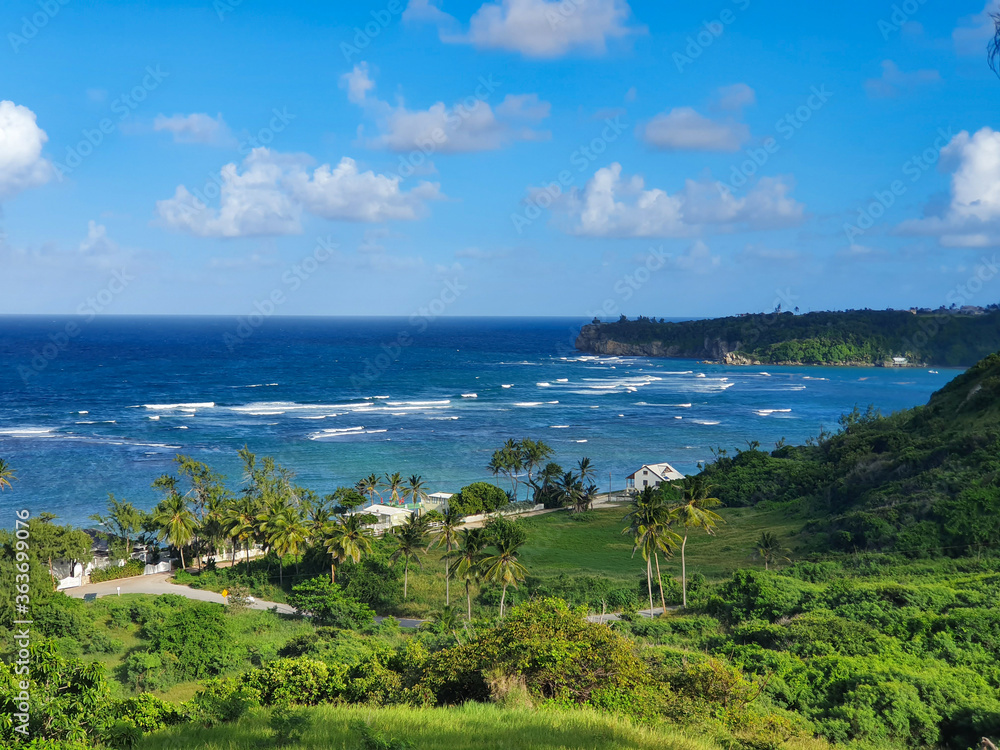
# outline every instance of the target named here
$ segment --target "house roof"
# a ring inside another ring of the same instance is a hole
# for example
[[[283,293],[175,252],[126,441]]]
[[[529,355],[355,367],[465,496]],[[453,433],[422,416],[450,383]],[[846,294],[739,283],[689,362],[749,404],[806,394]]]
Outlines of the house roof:
[[[454,493],[440,492],[428,494],[429,498],[437,500],[447,500],[454,496]]]
[[[658,481],[676,481],[684,478],[684,475],[678,471],[668,463],[645,464],[628,478],[637,478],[644,469],[650,472]]]
[[[352,511],[352,513],[383,515],[397,515],[402,514],[411,515],[414,511],[398,506],[389,506],[381,504],[376,504]]]

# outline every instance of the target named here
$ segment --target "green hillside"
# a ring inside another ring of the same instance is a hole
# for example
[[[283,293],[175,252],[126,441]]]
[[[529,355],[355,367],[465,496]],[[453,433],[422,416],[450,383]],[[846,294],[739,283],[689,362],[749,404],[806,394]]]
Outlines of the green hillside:
[[[916,557],[944,554],[952,557],[998,547],[1000,543],[1000,354],[992,354],[934,394],[927,405],[884,417],[875,412],[856,410],[842,418],[842,431],[798,447],[781,446],[769,453],[756,448],[722,456],[704,472],[720,498],[730,505],[752,505],[762,502],[794,505],[809,512],[816,520],[809,527],[833,548],[846,550],[894,550]]]
[[[973,311],[935,311],[857,310],[829,312],[752,314],[713,319],[678,322],[666,322],[644,317],[584,326],[576,342],[577,349],[591,353],[720,360],[734,363],[871,364],[891,363],[894,357],[906,357],[910,362],[942,366],[968,366],[1000,348],[1000,309],[977,310]]]

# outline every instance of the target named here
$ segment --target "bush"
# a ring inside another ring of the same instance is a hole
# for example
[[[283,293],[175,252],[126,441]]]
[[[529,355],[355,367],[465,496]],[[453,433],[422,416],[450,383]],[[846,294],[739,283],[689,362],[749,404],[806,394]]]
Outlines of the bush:
[[[92,635],[86,649],[88,653],[107,654],[117,654],[122,650],[123,646],[121,642],[111,638],[104,633],[96,630]]]
[[[269,720],[269,726],[273,733],[275,743],[279,748],[290,744],[300,742],[311,726],[312,722],[311,716],[300,710],[293,710],[285,705],[274,710]]]
[[[89,576],[91,583],[95,583],[143,575],[145,568],[145,562],[137,560],[130,560],[123,566],[110,566],[93,570]]]
[[[299,610],[312,616],[315,624],[355,630],[374,622],[374,613],[370,607],[350,597],[344,595],[339,585],[330,582],[328,578],[322,576],[304,582],[293,587],[293,591],[288,598],[289,604]]]
[[[197,679],[218,674],[231,662],[234,648],[228,620],[221,606],[205,602],[189,602],[185,606],[168,614],[161,622],[147,621],[142,632],[150,639],[152,651],[172,653],[176,658],[179,676]]]
[[[449,501],[449,507],[464,516],[475,515],[485,513],[491,513],[508,504],[508,495],[497,486],[484,482],[475,482],[462,488],[459,493],[453,496]]]
[[[384,559],[374,556],[367,556],[357,564],[350,562],[339,567],[337,573],[338,582],[347,596],[367,605],[378,612],[387,613],[393,611],[402,602],[402,584],[398,568],[391,565]]]

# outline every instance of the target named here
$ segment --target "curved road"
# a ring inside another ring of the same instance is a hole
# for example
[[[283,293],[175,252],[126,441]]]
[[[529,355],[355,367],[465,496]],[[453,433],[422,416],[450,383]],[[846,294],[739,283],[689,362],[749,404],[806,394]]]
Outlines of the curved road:
[[[149,594],[153,595],[176,594],[190,599],[225,604],[226,599],[216,592],[191,588],[173,583],[169,580],[171,575],[166,573],[127,578],[86,585],[67,590],[63,593],[75,598],[82,598],[87,594],[95,593],[100,597],[118,595],[119,589],[121,594]],[[253,609],[264,610],[275,608],[280,614],[297,615],[297,610],[287,604],[258,600],[248,606]],[[417,628],[423,620],[404,618],[397,620],[402,627]],[[387,618],[377,616],[376,622]]]

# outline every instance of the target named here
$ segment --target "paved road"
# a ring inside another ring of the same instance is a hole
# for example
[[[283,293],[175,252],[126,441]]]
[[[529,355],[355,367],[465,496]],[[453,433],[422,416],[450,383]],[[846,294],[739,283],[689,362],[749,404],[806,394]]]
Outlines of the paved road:
[[[190,599],[225,604],[225,600],[220,594],[210,591],[197,589],[173,583],[169,580],[171,574],[164,573],[159,574],[121,579],[82,586],[64,591],[71,597],[82,598],[86,594],[97,593],[98,597],[117,596],[119,587],[121,594],[176,594]],[[257,600],[249,607],[258,610],[267,610],[275,607],[279,613],[291,615],[297,614],[296,610],[288,604]],[[402,627],[417,628],[423,621],[415,619],[397,618]],[[376,621],[381,621],[386,618],[377,615]]]
[[[590,615],[586,618],[589,622],[601,623],[613,622],[621,620],[620,613],[606,613],[603,615],[598,614]],[[636,614],[640,617],[651,618],[659,615],[665,612],[663,608],[658,607],[651,610],[647,609],[639,610]],[[682,608],[679,606],[669,606],[665,608],[667,612],[673,612]],[[652,610],[653,615],[649,614]]]

